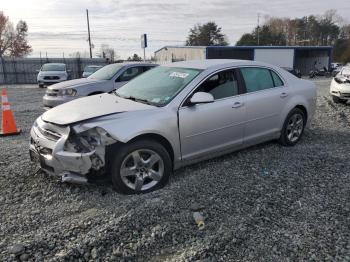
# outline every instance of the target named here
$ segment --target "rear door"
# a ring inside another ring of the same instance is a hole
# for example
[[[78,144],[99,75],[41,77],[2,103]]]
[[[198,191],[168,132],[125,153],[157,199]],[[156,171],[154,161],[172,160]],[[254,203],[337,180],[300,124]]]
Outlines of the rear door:
[[[179,127],[180,131],[181,147],[183,159],[191,159],[201,157],[212,152],[222,150],[237,145],[243,144],[243,131],[245,111],[244,98],[240,93],[236,72],[232,69],[215,73],[202,82],[191,95],[179,110]],[[213,95],[215,100],[211,103],[191,105],[189,101],[191,96],[197,92],[207,92]]]
[[[288,93],[287,88],[279,75],[275,71],[268,68],[248,67],[239,69],[246,89],[246,121],[244,139],[245,143],[252,144],[268,138],[276,136],[280,130],[280,114],[283,110],[284,106],[290,97]]]

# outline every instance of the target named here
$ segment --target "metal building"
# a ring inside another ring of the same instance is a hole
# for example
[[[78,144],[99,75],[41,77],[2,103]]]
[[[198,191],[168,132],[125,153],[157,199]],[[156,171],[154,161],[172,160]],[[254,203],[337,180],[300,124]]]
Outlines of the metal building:
[[[332,46],[166,46],[154,52],[157,63],[175,62],[176,61],[206,59],[234,59],[253,60],[265,62],[279,66],[299,69],[302,74],[307,74],[311,70],[316,68],[320,69],[324,67],[329,68],[331,62]]]

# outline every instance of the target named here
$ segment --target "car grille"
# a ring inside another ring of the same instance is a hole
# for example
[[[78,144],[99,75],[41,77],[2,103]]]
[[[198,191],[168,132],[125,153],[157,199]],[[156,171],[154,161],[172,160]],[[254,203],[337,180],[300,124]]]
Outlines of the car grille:
[[[50,140],[55,141],[59,140],[61,137],[61,135],[56,132],[53,131],[48,129],[45,129],[39,126],[37,126],[38,131],[46,138]]]
[[[58,76],[44,76],[44,80],[58,80],[61,78]]]
[[[46,94],[46,95],[51,96],[58,96],[59,90],[51,89],[47,89]]]

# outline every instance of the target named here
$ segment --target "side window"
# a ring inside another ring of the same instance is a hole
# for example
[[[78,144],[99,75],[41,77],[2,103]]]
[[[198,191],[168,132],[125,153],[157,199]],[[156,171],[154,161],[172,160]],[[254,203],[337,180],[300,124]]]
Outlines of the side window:
[[[129,81],[135,77],[143,72],[143,67],[131,67],[133,68],[129,68],[125,71],[117,78],[117,82],[120,82]]]
[[[273,80],[269,70],[264,68],[240,68],[241,72],[246,85],[247,93],[252,92],[273,88],[274,86]]]
[[[279,87],[284,85],[283,81],[281,79],[274,71],[270,70],[274,83],[275,88],[276,87]]]
[[[233,96],[238,95],[238,82],[234,74],[233,70],[226,70],[213,75],[202,83],[195,92],[207,92],[212,94],[215,100]]]
[[[155,67],[151,66],[144,66],[143,68],[143,72],[145,72]]]

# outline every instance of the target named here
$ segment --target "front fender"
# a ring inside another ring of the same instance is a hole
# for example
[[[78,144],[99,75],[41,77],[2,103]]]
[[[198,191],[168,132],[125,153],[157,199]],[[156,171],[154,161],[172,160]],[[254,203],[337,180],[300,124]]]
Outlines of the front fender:
[[[100,127],[107,131],[113,139],[123,143],[127,143],[138,136],[153,134],[160,135],[168,141],[172,147],[174,152],[174,159],[181,159],[177,115],[176,111],[168,110],[161,110],[157,109],[151,111],[143,112],[123,113],[112,116],[109,116],[88,121],[80,124],[73,127],[75,131],[79,133],[95,127]]]

